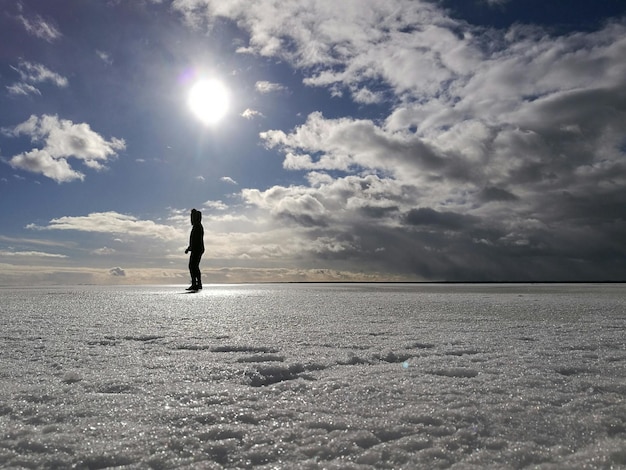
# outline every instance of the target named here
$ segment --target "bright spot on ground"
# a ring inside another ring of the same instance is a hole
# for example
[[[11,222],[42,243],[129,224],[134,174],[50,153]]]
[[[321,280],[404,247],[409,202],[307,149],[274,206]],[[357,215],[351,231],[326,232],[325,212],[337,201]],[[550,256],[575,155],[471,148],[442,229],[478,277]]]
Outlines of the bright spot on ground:
[[[188,104],[193,113],[205,124],[214,124],[221,120],[228,110],[229,101],[227,88],[219,80],[212,79],[208,80],[201,80],[197,82],[191,87],[188,97]]]

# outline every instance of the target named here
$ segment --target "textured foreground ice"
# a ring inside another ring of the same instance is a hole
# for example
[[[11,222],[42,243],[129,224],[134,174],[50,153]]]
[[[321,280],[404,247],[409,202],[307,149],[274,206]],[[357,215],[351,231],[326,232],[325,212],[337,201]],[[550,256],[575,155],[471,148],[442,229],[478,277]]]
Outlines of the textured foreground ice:
[[[183,294],[181,286],[96,288],[0,289],[0,468],[221,468],[225,467],[314,468],[626,468],[626,285],[247,285],[243,286],[208,286],[199,294]]]

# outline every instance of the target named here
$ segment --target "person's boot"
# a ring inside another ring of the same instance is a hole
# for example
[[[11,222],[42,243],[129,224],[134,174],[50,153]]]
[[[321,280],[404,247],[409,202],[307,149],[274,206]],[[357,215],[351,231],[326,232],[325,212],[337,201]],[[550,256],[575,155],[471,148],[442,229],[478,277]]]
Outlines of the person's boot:
[[[196,285],[193,282],[192,285],[187,288],[186,290],[189,291],[194,291],[198,290]]]

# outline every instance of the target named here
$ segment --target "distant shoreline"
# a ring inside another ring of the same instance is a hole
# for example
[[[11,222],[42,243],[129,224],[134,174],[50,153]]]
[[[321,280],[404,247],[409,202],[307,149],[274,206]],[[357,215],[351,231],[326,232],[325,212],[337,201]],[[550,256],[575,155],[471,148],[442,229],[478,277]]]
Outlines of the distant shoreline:
[[[579,285],[590,284],[595,285],[610,284],[615,285],[626,284],[626,280],[581,281],[352,281],[343,281],[329,280],[327,281],[254,281],[230,282],[212,282],[206,283],[207,286],[214,285],[221,285],[225,286],[238,285],[319,285],[325,284],[330,285],[423,285],[535,285]],[[144,284],[121,283],[117,284],[78,283],[76,284],[52,284],[39,286],[38,288],[89,287],[145,287],[168,286],[175,287],[187,285],[183,284],[156,283]],[[10,285],[0,285],[0,289],[24,289],[24,286]]]
[[[291,281],[269,282],[251,282],[251,284],[260,284],[264,283],[269,284],[621,284],[626,283],[626,280],[603,280],[601,281]]]

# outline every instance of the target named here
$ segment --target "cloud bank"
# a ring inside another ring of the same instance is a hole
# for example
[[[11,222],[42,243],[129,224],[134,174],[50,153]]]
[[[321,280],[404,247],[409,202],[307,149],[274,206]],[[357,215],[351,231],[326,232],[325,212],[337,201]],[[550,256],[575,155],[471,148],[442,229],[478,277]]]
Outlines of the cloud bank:
[[[259,135],[266,147],[284,153],[284,169],[307,173],[308,184],[243,190],[240,197],[264,219],[291,229],[303,246],[320,247],[313,259],[350,260],[356,265],[428,279],[468,280],[624,279],[626,223],[622,212],[626,193],[625,148],[626,102],[626,22],[615,20],[592,32],[573,32],[557,35],[535,26],[515,25],[506,30],[480,28],[452,18],[434,3],[421,1],[280,2],[176,0],[174,6],[196,25],[220,17],[231,20],[249,34],[249,43],[239,51],[286,62],[304,75],[304,85],[326,88],[333,96],[348,96],[357,103],[389,103],[389,113],[379,120],[350,117],[327,118],[320,112],[311,113],[303,124],[290,130],[270,128]]]

